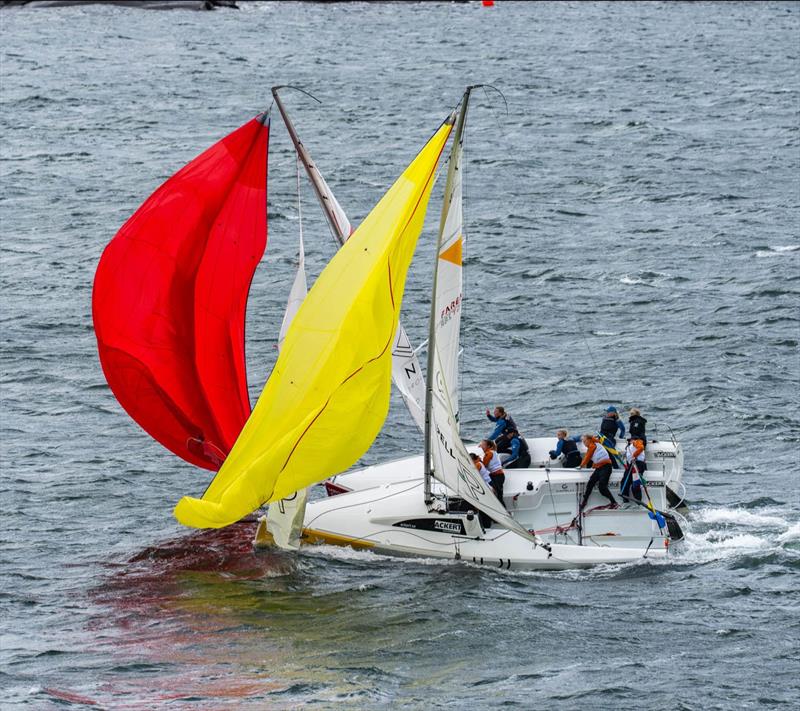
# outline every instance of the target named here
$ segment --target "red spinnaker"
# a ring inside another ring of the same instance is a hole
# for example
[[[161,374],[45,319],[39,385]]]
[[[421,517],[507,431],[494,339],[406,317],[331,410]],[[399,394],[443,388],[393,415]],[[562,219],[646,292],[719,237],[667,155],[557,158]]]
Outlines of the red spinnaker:
[[[191,463],[214,471],[219,468],[250,414],[244,346],[245,311],[250,282],[267,244],[267,154],[269,130],[269,116],[259,115],[195,158],[154,192],[116,234],[103,253],[96,272],[92,300],[94,324],[102,368],[113,393],[131,417],[164,446]]]

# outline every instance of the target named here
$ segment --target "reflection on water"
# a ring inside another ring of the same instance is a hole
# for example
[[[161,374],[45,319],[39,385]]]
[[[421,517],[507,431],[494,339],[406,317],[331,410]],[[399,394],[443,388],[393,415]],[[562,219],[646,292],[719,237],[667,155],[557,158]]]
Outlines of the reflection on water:
[[[209,703],[222,698],[274,699],[286,695],[294,703],[306,699],[368,703],[389,699],[387,689],[405,680],[393,670],[401,659],[409,669],[423,665],[422,660],[446,640],[460,648],[469,638],[470,615],[481,614],[480,584],[487,571],[466,566],[430,561],[411,562],[325,546],[313,547],[298,554],[251,547],[256,523],[253,519],[222,530],[193,533],[146,549],[114,567],[90,595],[98,610],[89,623],[95,653],[108,654],[113,661],[106,675],[113,679],[92,689],[95,699],[203,699]],[[430,682],[461,671],[466,662],[457,655],[425,672]],[[442,615],[441,599],[452,594],[454,583],[460,587],[461,615]],[[420,596],[420,586],[428,586],[433,597],[428,601]]]
[[[116,660],[109,671],[116,680],[97,689],[103,695],[134,699],[148,698],[163,702],[172,699],[216,699],[250,697],[279,692],[291,684],[291,674],[286,675],[286,660],[292,658],[292,641],[274,631],[275,612],[287,613],[285,601],[300,601],[289,593],[302,583],[298,557],[275,551],[255,551],[251,543],[256,524],[250,519],[223,530],[195,532],[148,548],[115,567],[91,595],[101,613],[91,621],[90,630],[99,642],[99,649]],[[280,669],[280,683],[271,677]]]

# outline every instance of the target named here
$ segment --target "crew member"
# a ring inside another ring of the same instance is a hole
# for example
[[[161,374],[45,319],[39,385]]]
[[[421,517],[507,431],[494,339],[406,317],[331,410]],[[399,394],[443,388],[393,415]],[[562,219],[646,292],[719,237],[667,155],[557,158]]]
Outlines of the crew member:
[[[641,440],[646,443],[646,427],[647,419],[640,415],[642,414],[638,408],[631,408],[629,419],[629,432],[630,436]]]
[[[556,459],[562,456],[562,467],[567,468],[575,468],[579,466],[581,461],[581,456],[577,446],[577,441],[581,438],[568,438],[568,431],[565,429],[559,429],[556,433],[558,441],[555,449],[549,452],[550,459]]]
[[[501,503],[505,506],[503,499],[503,488],[505,479],[505,475],[494,441],[485,439],[479,445],[484,454],[482,460],[483,465],[488,469],[490,477],[490,484]]]
[[[617,504],[608,487],[610,476],[612,472],[612,462],[609,454],[595,437],[590,434],[583,434],[581,439],[587,450],[580,465],[579,469],[591,464],[593,471],[587,483],[583,499],[580,506],[580,512],[584,509],[593,489],[597,485],[599,492],[609,500],[611,508],[616,508]]]
[[[491,486],[491,478],[489,472],[484,465],[480,457],[475,453],[470,453],[470,456],[476,469],[481,476],[485,483]]]
[[[627,446],[625,450],[625,455],[626,465],[620,493],[623,498],[628,499],[632,496],[638,501],[641,501],[642,496],[641,489],[642,488],[640,476],[646,471],[645,442],[639,438],[629,437]]]
[[[619,417],[616,407],[612,406],[608,406],[601,422],[599,433],[606,438],[606,443],[609,444],[612,448],[616,448],[616,438],[618,432],[621,439],[625,436],[625,426]]]
[[[489,420],[495,424],[494,429],[488,439],[496,442],[502,436],[507,436],[508,433],[518,430],[515,422],[502,406],[495,406],[493,416],[487,408],[486,415]]]
[[[529,468],[531,464],[531,459],[529,447],[525,439],[517,431],[509,433],[509,441],[510,457],[505,460],[503,464],[504,468]]]

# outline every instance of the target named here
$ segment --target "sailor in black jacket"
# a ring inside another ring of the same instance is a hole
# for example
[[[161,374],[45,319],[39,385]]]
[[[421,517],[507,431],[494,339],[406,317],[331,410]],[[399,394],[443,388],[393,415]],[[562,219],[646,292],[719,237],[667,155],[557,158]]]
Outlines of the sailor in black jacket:
[[[630,436],[635,438],[640,439],[646,443],[646,426],[647,420],[642,416],[638,408],[631,408],[628,424]]]

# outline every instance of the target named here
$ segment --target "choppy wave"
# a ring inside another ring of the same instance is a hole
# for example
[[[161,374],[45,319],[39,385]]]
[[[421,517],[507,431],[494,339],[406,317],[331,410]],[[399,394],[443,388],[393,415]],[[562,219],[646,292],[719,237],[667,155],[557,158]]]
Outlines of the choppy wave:
[[[739,527],[765,527],[772,528],[789,527],[789,522],[781,516],[767,513],[755,513],[751,510],[743,509],[709,508],[702,509],[693,515],[693,520],[710,525],[723,523]]]

